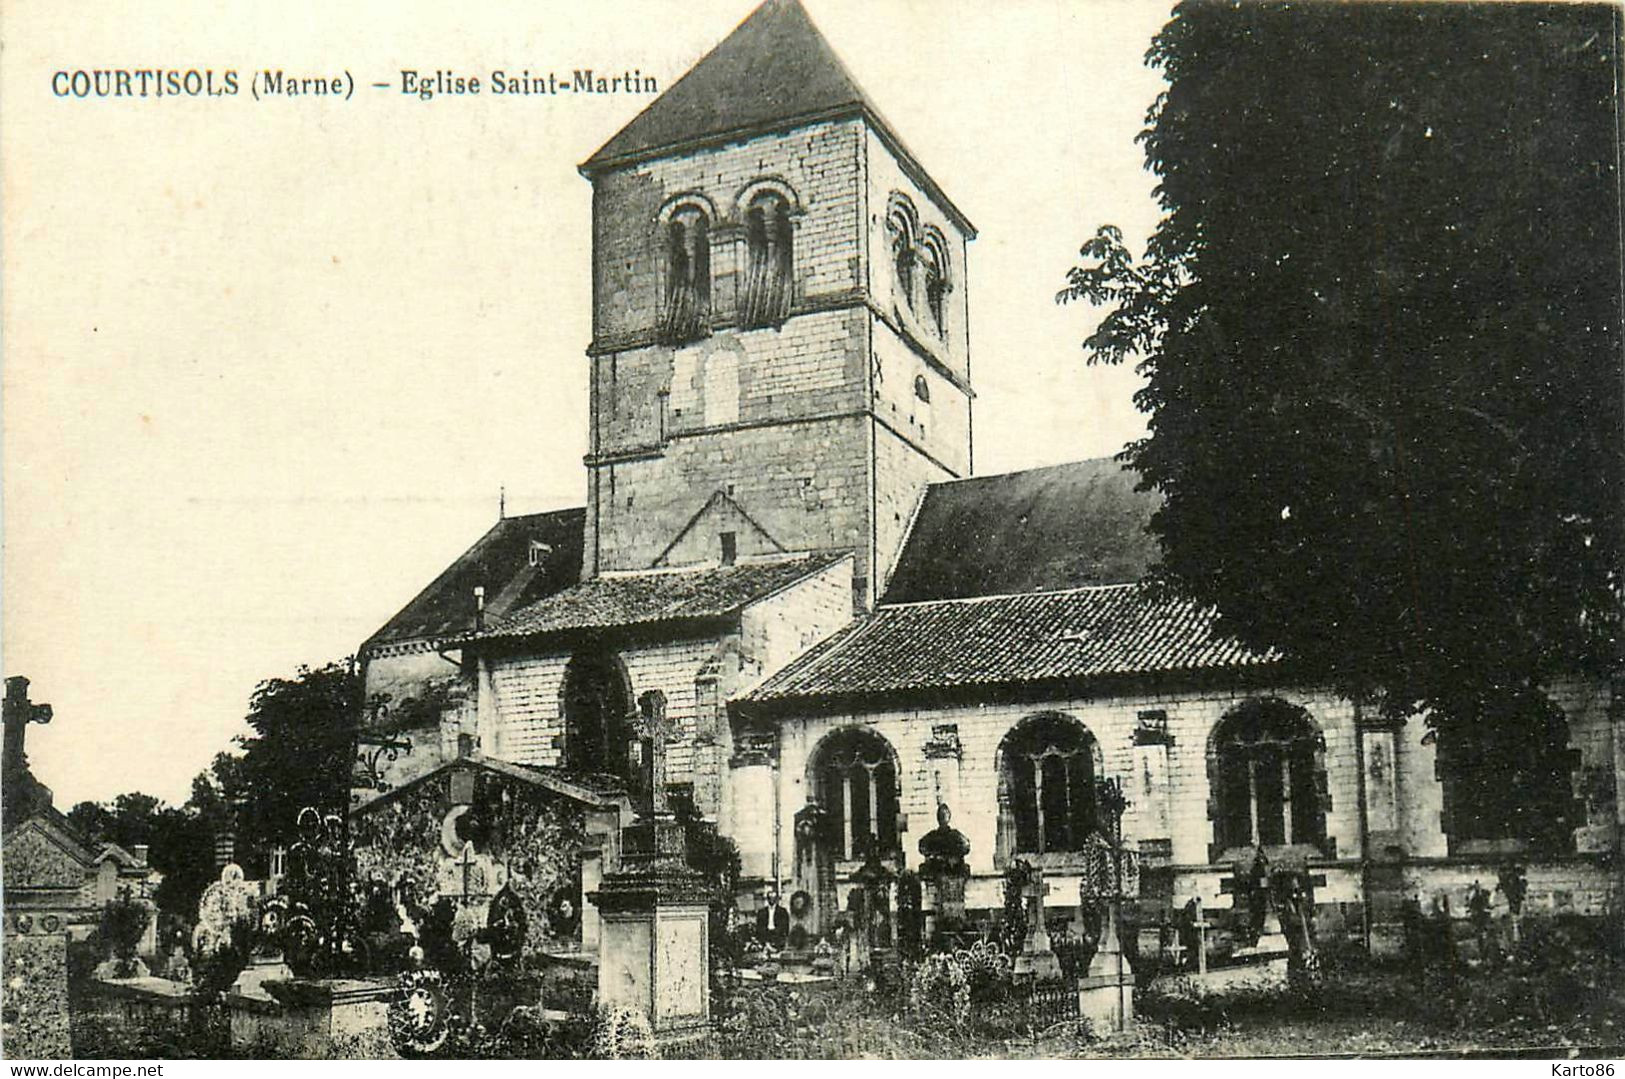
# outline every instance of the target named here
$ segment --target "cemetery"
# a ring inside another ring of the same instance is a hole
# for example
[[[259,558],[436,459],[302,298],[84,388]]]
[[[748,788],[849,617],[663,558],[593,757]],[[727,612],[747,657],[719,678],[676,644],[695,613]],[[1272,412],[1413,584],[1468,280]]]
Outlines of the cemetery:
[[[1236,918],[1214,919],[1195,901],[1171,917],[1146,915],[1138,854],[1116,837],[1126,799],[1106,780],[1099,797],[1110,813],[1076,896],[1057,896],[1041,868],[1017,861],[1006,873],[1001,909],[965,908],[967,842],[945,805],[919,844],[918,868],[893,872],[871,848],[835,934],[811,939],[795,916],[804,898],[740,919],[731,895],[737,864],[709,826],[651,796],[637,804],[548,776],[466,760],[391,793],[349,817],[306,809],[277,879],[251,882],[229,861],[203,896],[191,937],[138,957],[151,907],[126,895],[108,904],[96,933],[70,946],[65,931],[7,912],[6,1038],[78,1056],[512,1058],[1195,1055],[1289,1051],[1410,1052],[1493,1045],[1496,1038],[1606,1039],[1625,1001],[1617,925],[1527,907],[1527,883],[1514,866],[1495,884],[1408,908],[1399,962],[1374,961],[1358,946],[1320,947],[1308,874],[1255,858]],[[641,731],[644,791],[663,791],[664,737],[657,721]],[[8,899],[30,884],[7,874]]]
[[[1219,521],[1266,471],[1318,452],[1266,445],[1271,469],[1208,468],[1227,484],[1199,506],[1121,455],[980,475],[973,460],[969,250],[978,231],[884,118],[798,0],[767,0],[577,168],[591,186],[591,329],[583,506],[499,519],[342,663],[322,669],[343,705],[311,722],[313,693],[246,742],[303,746],[252,776],[279,830],[249,856],[223,782],[187,897],[160,920],[145,850],[90,844],[25,768],[24,731],[52,717],[19,677],[6,680],[3,1014],[11,1056],[488,1059],[1194,1056],[1458,1053],[1625,1045],[1625,719],[1617,650],[1618,575],[1561,623],[1613,627],[1611,666],[1546,657],[1515,671],[1488,648],[1473,693],[1450,698],[1479,723],[1435,711],[1431,687],[1377,703],[1393,687],[1234,633],[1212,598],[1170,588],[1160,523],[1181,513]],[[1268,504],[1257,520],[1209,545],[1227,567],[1317,550],[1304,526],[1348,480],[1339,473]],[[1342,596],[1358,578],[1337,562],[1378,534],[1364,505],[1338,525],[1315,590]],[[1588,566],[1596,525],[1553,505],[1570,563]],[[1106,266],[1075,270],[1059,301],[1120,296]],[[1396,626],[1413,622],[1416,552],[1406,549]],[[1264,414],[1226,392],[1191,415]],[[1349,453],[1404,457],[1362,426]],[[1235,6],[1191,5],[1167,33]],[[1110,225],[1080,254],[1115,251]],[[1298,588],[1279,587],[1273,608],[1294,612]],[[285,791],[325,765],[324,787]]]

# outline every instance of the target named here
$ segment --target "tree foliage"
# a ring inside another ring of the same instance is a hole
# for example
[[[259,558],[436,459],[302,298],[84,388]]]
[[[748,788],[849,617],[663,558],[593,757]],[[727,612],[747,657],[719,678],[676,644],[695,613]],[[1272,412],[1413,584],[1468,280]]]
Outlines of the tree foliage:
[[[1139,261],[1109,225],[1088,240],[1058,299],[1103,305],[1107,314],[1084,345],[1090,362],[1138,360],[1150,433],[1124,456],[1165,500],[1152,525],[1163,546],[1162,582],[1218,608],[1222,630],[1401,716],[1427,707],[1434,723],[1508,720],[1504,704],[1563,673],[1602,669],[1618,654],[1621,538],[1620,236],[1614,89],[1619,19],[1613,8],[1559,5],[1184,3],[1154,41],[1147,60],[1168,79],[1141,137],[1164,213]]]
[[[299,810],[310,805],[329,812],[347,813],[356,726],[360,720],[362,688],[360,679],[347,663],[333,663],[314,669],[302,666],[294,679],[270,679],[260,683],[252,696],[247,720],[254,733],[237,739],[242,752],[225,785],[226,798],[241,800],[240,836],[260,849],[292,843]]]
[[[247,719],[253,734],[237,738],[238,753],[217,753],[209,769],[194,777],[190,796],[182,808],[167,806],[159,798],[138,792],[123,794],[110,803],[80,802],[67,813],[70,822],[93,843],[115,842],[127,850],[147,844],[149,863],[164,875],[154,898],[160,910],[188,919],[194,918],[202,892],[217,879],[215,841],[228,831],[236,836],[235,857],[253,875],[263,873],[266,851],[290,841],[299,809],[308,804],[342,812],[347,806],[355,724],[359,716],[360,683],[347,664],[331,664],[317,669],[301,668],[293,679],[269,679],[255,689]]]

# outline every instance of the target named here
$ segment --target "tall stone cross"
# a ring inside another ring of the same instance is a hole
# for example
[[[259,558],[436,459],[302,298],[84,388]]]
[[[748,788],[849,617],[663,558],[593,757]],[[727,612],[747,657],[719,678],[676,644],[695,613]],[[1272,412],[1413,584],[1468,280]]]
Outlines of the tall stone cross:
[[[30,807],[36,800],[45,801],[44,788],[33,779],[28,769],[24,745],[27,725],[31,723],[48,723],[53,716],[50,704],[34,704],[28,697],[29,679],[20,675],[6,678],[3,708],[3,748],[0,752],[0,800],[13,819],[20,819],[32,813]]]
[[[3,755],[7,769],[25,764],[24,745],[26,728],[29,723],[49,723],[54,712],[50,704],[36,704],[30,701],[28,691],[30,680],[21,675],[5,678],[5,693],[3,705],[3,722],[4,734]]]
[[[672,732],[672,726],[667,717],[665,696],[657,691],[643,694],[639,701],[639,740],[641,753],[640,773],[646,794],[646,815],[650,817],[666,816],[669,812],[666,788],[666,765],[667,741]]]

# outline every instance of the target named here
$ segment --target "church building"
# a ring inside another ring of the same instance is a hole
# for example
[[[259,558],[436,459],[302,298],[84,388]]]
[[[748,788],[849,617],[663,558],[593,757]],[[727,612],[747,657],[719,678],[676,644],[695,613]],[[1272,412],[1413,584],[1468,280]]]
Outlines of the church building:
[[[1118,779],[1128,800],[1121,831],[1138,858],[1142,917],[1198,900],[1221,922],[1257,852],[1309,871],[1320,928],[1358,938],[1405,900],[1445,895],[1458,911],[1474,881],[1490,887],[1511,863],[1527,871],[1530,906],[1597,915],[1618,899],[1622,717],[1607,684],[1579,681],[1552,689],[1568,718],[1553,750],[1494,773],[1539,811],[1505,815],[1466,759],[1414,720],[1397,724],[1339,697],[1302,672],[1215,635],[1211,612],[1140,587],[1159,554],[1146,528],[1157,499],[1110,458],[982,477],[973,472],[969,249],[977,231],[847,71],[797,0],[769,0],[580,167],[593,189],[591,393],[584,508],[504,519],[360,648],[369,699],[385,700],[414,743],[362,814],[443,773],[481,771],[583,799],[604,859],[613,859],[615,822],[646,796],[635,757],[640,730],[666,732],[666,800],[713,823],[740,849],[742,912],[781,902],[809,939],[829,930],[870,855],[897,871],[920,867],[919,843],[946,806],[969,845],[966,910],[1000,909],[1003,871],[1017,858],[1046,870],[1051,907],[1076,907],[1087,846],[1105,825],[1096,780]]]

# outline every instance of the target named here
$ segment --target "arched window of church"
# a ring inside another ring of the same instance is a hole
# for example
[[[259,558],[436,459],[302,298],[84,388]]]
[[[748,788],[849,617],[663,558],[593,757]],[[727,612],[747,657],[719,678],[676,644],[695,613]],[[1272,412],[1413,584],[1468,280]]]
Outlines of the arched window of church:
[[[637,738],[632,722],[636,713],[629,678],[615,653],[596,649],[577,652],[566,665],[562,695],[564,727],[563,764],[573,772],[610,775],[629,782],[636,776],[634,753]]]
[[[1574,797],[1572,774],[1577,764],[1575,751],[1570,748],[1568,722],[1563,710],[1535,689],[1487,702],[1477,719],[1445,727],[1431,736],[1437,743],[1437,769],[1444,793],[1443,822],[1451,853],[1513,853],[1534,843],[1547,852],[1572,849],[1574,829],[1585,822],[1585,806]]]
[[[915,305],[915,273],[917,234],[916,215],[912,204],[905,196],[894,192],[890,197],[886,224],[889,236],[891,260],[900,305],[912,309]]]
[[[671,214],[665,223],[666,288],[662,321],[662,338],[667,343],[678,344],[696,340],[709,331],[710,298],[709,219],[700,208],[686,204]]]
[[[939,336],[946,332],[946,298],[950,285],[947,246],[940,234],[933,228],[928,227],[921,250],[924,279],[924,295],[931,326]]]
[[[793,233],[789,202],[777,191],[763,191],[751,200],[745,211],[745,223],[747,258],[741,322],[746,327],[777,326],[789,315],[793,289]]]
[[[815,752],[814,781],[818,801],[826,815],[828,831],[838,858],[855,859],[864,857],[870,845],[878,843],[880,851],[888,853],[898,849],[899,798],[896,759],[891,747],[883,737],[864,729],[845,729],[826,737]]]
[[[917,399],[924,403],[929,404],[931,398],[929,388],[927,381],[923,375],[917,375],[914,381],[914,392]]]
[[[1023,719],[1002,741],[999,756],[1005,806],[1014,819],[1014,850],[1018,853],[1044,853],[1082,850],[1083,841],[1097,830],[1095,782],[1099,766],[1097,742],[1084,726],[1071,718],[1054,712]]]
[[[1297,844],[1319,845],[1324,837],[1324,816],[1317,762],[1324,743],[1306,711],[1275,698],[1247,701],[1223,718],[1213,734],[1213,777],[1215,784],[1215,843],[1218,850]]]

